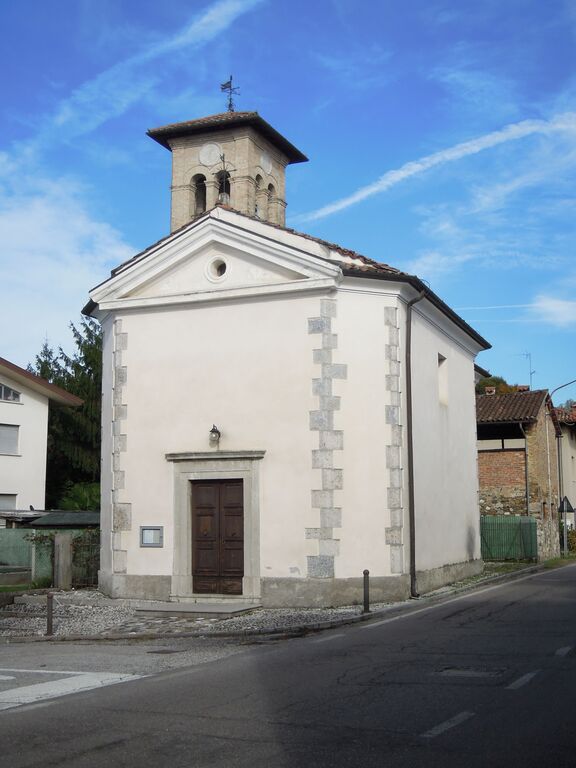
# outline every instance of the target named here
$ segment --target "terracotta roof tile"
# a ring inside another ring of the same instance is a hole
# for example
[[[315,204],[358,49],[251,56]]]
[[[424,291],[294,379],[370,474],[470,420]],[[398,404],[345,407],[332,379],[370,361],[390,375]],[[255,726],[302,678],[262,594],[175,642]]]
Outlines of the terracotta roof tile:
[[[168,149],[171,149],[168,139],[200,133],[208,133],[225,129],[230,127],[243,125],[250,126],[262,135],[273,145],[282,151],[291,163],[307,162],[308,158],[281,134],[262,118],[259,113],[255,112],[226,112],[193,120],[170,124],[156,128],[149,129],[146,134]]]
[[[222,208],[231,212],[240,217],[257,222],[262,225],[289,233],[321,245],[338,257],[323,259],[339,266],[344,275],[387,280],[395,280],[408,283],[417,290],[425,292],[426,297],[444,314],[448,316],[458,326],[479,343],[482,348],[488,349],[492,346],[416,276],[397,269],[385,263],[376,261],[357,252],[339,245],[299,231],[266,221],[239,211],[227,205],[217,204],[214,208],[207,211],[137,254],[111,271],[112,278],[133,264],[145,258],[165,242],[172,238],[176,238],[191,228],[195,227],[211,215],[216,208]],[[83,309],[84,314],[90,315],[96,305],[90,300]]]
[[[355,251],[342,246],[279,224],[269,222],[239,211],[230,206],[218,203],[214,208],[222,208],[242,217],[297,236],[319,244],[330,250],[341,255],[344,259],[325,259],[336,263],[347,272],[372,273],[378,272],[388,275],[409,277],[410,275],[382,262],[378,262]],[[146,257],[149,252],[156,249],[160,245],[171,238],[187,230],[209,216],[213,208],[204,213],[159,240],[145,249],[119,265],[111,271],[111,276],[116,275],[132,263]]]
[[[572,407],[571,409],[561,408],[555,408],[556,415],[559,422],[567,424],[576,424],[576,407]]]
[[[516,392],[507,394],[483,395],[476,395],[476,405],[477,423],[520,423],[536,421],[539,413],[548,395],[548,390],[532,390],[534,391]]]

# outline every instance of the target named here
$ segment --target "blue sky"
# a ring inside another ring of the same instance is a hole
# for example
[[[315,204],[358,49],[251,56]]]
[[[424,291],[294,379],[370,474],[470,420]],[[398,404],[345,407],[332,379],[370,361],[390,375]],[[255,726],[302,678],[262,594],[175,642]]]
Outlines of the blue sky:
[[[494,345],[477,362],[513,382],[528,383],[531,356],[534,386],[552,389],[576,377],[575,333],[576,325],[576,0],[409,0],[217,0],[172,0],[166,3],[139,0],[30,0],[24,4],[0,0],[0,64],[4,73],[3,108],[0,114],[0,205],[1,355],[23,366],[33,359],[45,339],[70,351],[69,321],[78,321],[89,289],[106,277],[113,266],[169,232],[170,153],[144,135],[148,128],[225,111],[219,85],[232,73],[241,90],[236,109],[257,111],[311,159],[288,169],[288,226],[334,241],[419,276]],[[561,391],[556,401],[576,396],[576,385]]]

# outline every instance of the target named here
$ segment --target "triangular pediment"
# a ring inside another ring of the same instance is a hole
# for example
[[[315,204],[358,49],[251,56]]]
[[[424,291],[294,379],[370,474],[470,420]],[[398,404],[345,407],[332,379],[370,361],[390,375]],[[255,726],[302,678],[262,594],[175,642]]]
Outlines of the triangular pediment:
[[[306,251],[306,238],[300,243],[271,227],[264,235],[261,226],[234,226],[234,219],[229,214],[226,220],[210,216],[165,239],[116,270],[111,278],[91,292],[91,298],[102,309],[122,306],[131,307],[232,299],[244,296],[274,294],[334,286],[341,279],[341,272],[337,266]]]
[[[140,296],[149,298],[178,295],[184,293],[220,290],[227,290],[284,283],[291,281],[306,279],[307,275],[265,259],[218,242],[213,242],[193,252],[156,277],[138,286],[126,295],[134,297]]]

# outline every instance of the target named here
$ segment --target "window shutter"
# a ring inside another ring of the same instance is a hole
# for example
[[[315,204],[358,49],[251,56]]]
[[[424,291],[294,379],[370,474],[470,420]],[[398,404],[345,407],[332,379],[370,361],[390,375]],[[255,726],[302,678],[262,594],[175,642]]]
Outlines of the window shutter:
[[[17,499],[16,494],[0,494],[0,510],[16,510],[16,501]]]
[[[0,454],[18,454],[18,437],[19,427],[15,425],[0,424]]]

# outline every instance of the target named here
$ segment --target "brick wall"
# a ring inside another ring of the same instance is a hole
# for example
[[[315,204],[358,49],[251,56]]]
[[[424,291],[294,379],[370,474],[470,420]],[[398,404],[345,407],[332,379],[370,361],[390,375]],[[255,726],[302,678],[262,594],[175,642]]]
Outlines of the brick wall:
[[[542,408],[538,421],[526,427],[526,438],[528,457],[529,513],[538,520],[538,558],[542,560],[559,555],[559,544],[557,510],[559,501],[557,444],[553,421],[546,414],[546,408]],[[479,501],[481,514],[527,514],[525,453],[523,449],[478,451]]]
[[[479,501],[481,514],[526,514],[525,467],[525,453],[523,449],[501,450],[479,451],[478,456],[479,490]]]

